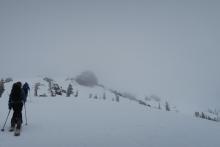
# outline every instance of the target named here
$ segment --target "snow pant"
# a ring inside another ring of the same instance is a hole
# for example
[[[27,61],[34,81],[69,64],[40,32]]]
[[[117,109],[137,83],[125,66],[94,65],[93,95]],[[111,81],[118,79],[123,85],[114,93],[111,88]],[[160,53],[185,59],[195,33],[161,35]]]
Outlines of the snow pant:
[[[23,121],[22,120],[22,113],[23,103],[21,102],[17,103],[13,103],[12,106],[14,113],[13,111],[13,115],[11,121],[11,127],[15,127],[15,125],[17,129],[20,129]]]

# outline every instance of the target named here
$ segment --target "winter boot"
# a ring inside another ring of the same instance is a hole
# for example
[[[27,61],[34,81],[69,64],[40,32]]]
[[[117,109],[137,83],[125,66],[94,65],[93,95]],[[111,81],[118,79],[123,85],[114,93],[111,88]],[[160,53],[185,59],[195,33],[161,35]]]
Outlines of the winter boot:
[[[15,129],[15,127],[11,126],[9,130],[9,132],[13,132]]]
[[[17,129],[17,127],[14,133],[14,136],[20,136],[20,129]]]
[[[11,126],[9,130],[9,132],[13,132],[15,129],[15,124],[11,124]]]

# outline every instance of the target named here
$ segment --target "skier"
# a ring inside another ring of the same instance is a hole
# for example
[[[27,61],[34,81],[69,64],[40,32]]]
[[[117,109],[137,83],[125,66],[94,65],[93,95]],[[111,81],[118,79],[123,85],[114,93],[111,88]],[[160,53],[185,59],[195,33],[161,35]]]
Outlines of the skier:
[[[22,123],[22,111],[23,105],[26,101],[26,98],[24,92],[22,88],[22,84],[21,82],[17,82],[13,84],[9,98],[9,100],[8,104],[10,111],[13,107],[14,114],[13,112],[13,115],[11,119],[11,127],[9,131],[11,131],[9,132],[15,131],[14,135],[17,136],[21,135],[20,134],[21,127]]]
[[[23,88],[23,89],[25,95],[25,99],[27,99],[28,93],[30,90],[30,88],[27,82],[25,82],[22,88]]]

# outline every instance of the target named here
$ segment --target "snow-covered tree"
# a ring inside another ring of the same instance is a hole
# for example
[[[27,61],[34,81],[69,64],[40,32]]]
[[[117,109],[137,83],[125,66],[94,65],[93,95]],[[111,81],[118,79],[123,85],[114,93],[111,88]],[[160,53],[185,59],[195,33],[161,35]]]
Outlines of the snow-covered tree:
[[[56,83],[53,83],[52,87],[52,91],[54,91],[55,95],[62,95],[62,87],[58,86],[60,85]]]
[[[53,82],[54,80],[50,78],[46,77],[43,79],[43,80],[47,82],[48,82],[48,90],[51,94],[51,96],[54,96],[54,93],[52,89]]]
[[[116,94],[115,96],[116,98],[116,102],[119,102],[119,95]]]
[[[42,83],[37,82],[39,83],[35,83],[34,88],[34,96],[38,96],[38,91],[41,84]]]
[[[170,106],[168,102],[166,100],[165,105],[165,107],[166,111],[170,111]]]
[[[107,94],[103,93],[103,100],[106,100],[106,95]]]
[[[94,99],[98,99],[98,96],[96,95],[95,94]]]
[[[79,94],[78,90],[77,90],[74,96],[77,97],[78,97],[78,92]]]
[[[73,88],[71,84],[69,84],[67,89],[66,96],[69,97],[70,97],[71,94],[73,94]]]
[[[162,109],[160,103],[158,103],[158,109],[161,110]]]

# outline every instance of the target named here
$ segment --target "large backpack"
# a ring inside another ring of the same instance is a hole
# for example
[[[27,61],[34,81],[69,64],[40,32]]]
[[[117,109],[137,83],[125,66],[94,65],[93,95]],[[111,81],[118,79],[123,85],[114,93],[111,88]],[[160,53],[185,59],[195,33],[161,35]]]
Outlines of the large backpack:
[[[19,82],[15,83],[14,83],[12,87],[12,89],[10,95],[10,101],[13,102],[22,102],[23,100],[22,91],[21,87],[21,83]]]

